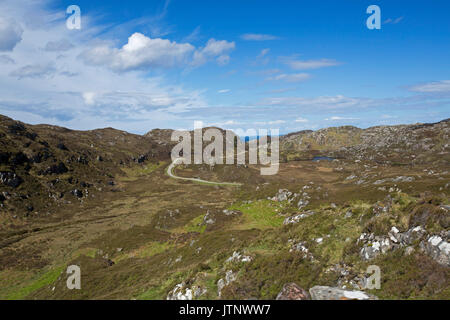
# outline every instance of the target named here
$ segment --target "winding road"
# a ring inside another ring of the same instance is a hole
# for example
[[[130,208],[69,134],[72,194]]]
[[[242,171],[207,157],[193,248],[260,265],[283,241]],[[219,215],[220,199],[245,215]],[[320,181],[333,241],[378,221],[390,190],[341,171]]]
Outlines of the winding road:
[[[167,174],[172,178],[182,180],[197,182],[206,184],[215,185],[237,186],[239,186],[243,185],[241,183],[221,182],[216,182],[208,181],[197,178],[191,178],[181,177],[174,175],[172,171],[173,171],[174,167],[184,158],[178,158],[170,164],[167,169]]]

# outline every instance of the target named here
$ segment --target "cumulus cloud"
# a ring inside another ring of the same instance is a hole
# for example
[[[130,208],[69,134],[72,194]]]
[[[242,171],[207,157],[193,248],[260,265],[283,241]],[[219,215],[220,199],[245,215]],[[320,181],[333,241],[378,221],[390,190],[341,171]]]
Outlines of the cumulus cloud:
[[[135,33],[128,38],[128,42],[122,47],[118,49],[109,46],[108,44],[98,45],[81,53],[80,57],[87,65],[103,65],[115,71],[120,72],[135,70],[144,70],[158,68],[169,68],[188,65],[199,66],[211,60],[215,60],[220,65],[224,65],[228,63],[230,59],[228,53],[235,48],[235,43],[224,40],[220,40],[210,39],[204,47],[197,49],[192,45],[188,43],[179,43],[165,39],[148,37],[141,33]]]
[[[140,48],[136,42],[128,41],[129,46],[113,47],[114,39],[106,45],[104,33],[110,26],[96,24],[90,25],[93,20],[87,14],[83,15],[86,27],[82,33],[76,33],[66,28],[64,21],[64,11],[61,19],[59,11],[53,11],[45,6],[46,1],[24,1],[15,0],[6,2],[0,1],[0,15],[8,11],[8,18],[20,22],[24,30],[20,45],[15,47],[11,54],[0,54],[0,113],[30,123],[50,123],[77,129],[92,129],[100,127],[113,127],[137,133],[143,133],[154,127],[171,126],[185,126],[191,123],[186,114],[195,108],[206,108],[202,90],[186,89],[181,84],[171,84],[168,76],[162,73],[156,76],[134,72],[116,72],[123,70],[147,70],[142,66],[163,64],[161,56],[165,54],[169,59],[176,57],[179,43],[161,39],[161,41],[144,40]],[[97,47],[106,51],[100,54],[99,60],[89,65],[79,56]],[[187,64],[191,62],[195,48],[188,44]],[[39,19],[39,23],[29,22],[27,18],[30,12]],[[162,53],[153,52],[158,43],[163,48]],[[119,65],[113,70],[114,63]],[[174,63],[179,61],[173,58]],[[134,34],[128,31],[128,35]]]
[[[275,40],[279,38],[275,36],[268,34],[262,34],[249,33],[241,35],[241,39],[249,41],[262,41]]]
[[[149,38],[141,33],[135,33],[128,38],[128,43],[119,49],[110,47],[107,45],[96,46],[83,52],[80,57],[87,65],[104,65],[116,71],[125,71],[149,68],[171,68],[184,62],[188,54],[194,50],[193,46],[187,43],[181,44],[165,39],[156,38],[156,39]]]
[[[284,81],[292,83],[295,82],[299,82],[304,81],[310,78],[310,75],[306,73],[298,73],[294,74],[279,74],[275,76],[267,78],[267,80],[274,81]]]
[[[330,59],[307,60],[298,60],[291,58],[281,58],[281,61],[290,67],[295,70],[301,70],[316,69],[326,67],[336,66],[340,64],[340,63],[334,60]]]
[[[21,26],[15,21],[17,20],[1,17],[0,18],[0,51],[12,51],[15,47],[22,39],[23,30]]]
[[[450,92],[450,80],[441,80],[443,81],[438,81],[432,82],[416,85],[410,88],[411,91],[425,93],[435,93],[446,92]]]

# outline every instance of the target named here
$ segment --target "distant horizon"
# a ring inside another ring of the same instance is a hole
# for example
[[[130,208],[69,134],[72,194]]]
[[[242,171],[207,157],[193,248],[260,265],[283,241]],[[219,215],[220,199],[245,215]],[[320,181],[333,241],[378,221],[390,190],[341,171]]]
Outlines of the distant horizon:
[[[303,131],[310,131],[314,132],[319,131],[324,129],[346,127],[354,127],[359,129],[364,130],[376,127],[389,126],[402,126],[421,125],[434,124],[446,121],[450,121],[450,118],[446,118],[441,120],[433,122],[423,122],[405,123],[382,125],[378,125],[366,127],[360,127],[353,125],[348,125],[332,126],[315,129],[304,129],[296,131],[286,132],[279,131],[279,137],[285,136]],[[82,130],[56,125],[49,123],[29,123],[16,119],[9,117],[13,120],[22,122],[29,125],[38,126],[43,125],[54,126],[75,131],[93,131],[98,130],[111,129],[120,131],[124,131],[128,133],[142,136],[154,130],[177,130],[181,131],[186,130],[190,131],[195,130],[192,128],[188,129],[166,128],[151,128],[143,133],[142,134],[120,129],[112,127],[100,127],[92,129]],[[251,140],[257,139],[260,136],[243,136],[237,135],[240,137],[247,137]],[[234,132],[236,129],[227,128],[223,127],[215,127],[222,130],[230,130]],[[268,129],[266,128],[259,128],[251,128],[256,130],[263,129]],[[205,126],[201,128],[211,128],[211,126]],[[8,116],[0,114],[0,116]],[[271,129],[277,129],[276,127]],[[269,130],[270,133],[270,127]]]

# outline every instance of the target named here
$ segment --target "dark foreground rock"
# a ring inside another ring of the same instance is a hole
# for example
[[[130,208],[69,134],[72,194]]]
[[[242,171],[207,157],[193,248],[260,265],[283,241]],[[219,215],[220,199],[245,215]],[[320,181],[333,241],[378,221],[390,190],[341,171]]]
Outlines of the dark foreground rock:
[[[277,294],[276,300],[310,300],[310,296],[308,292],[294,283],[288,283],[284,285],[284,286],[278,295]]]

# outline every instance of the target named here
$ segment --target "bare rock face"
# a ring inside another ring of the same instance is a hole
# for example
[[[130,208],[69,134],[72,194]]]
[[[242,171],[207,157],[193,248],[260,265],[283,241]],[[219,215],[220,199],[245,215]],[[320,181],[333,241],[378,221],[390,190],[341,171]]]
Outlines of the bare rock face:
[[[302,288],[300,287],[295,283],[288,283],[284,285],[284,286],[278,295],[277,294],[276,300],[310,300],[310,296],[308,292]]]
[[[440,264],[449,267],[450,265],[450,244],[444,239],[438,235],[434,235],[429,237],[427,241],[423,241],[420,246],[424,251],[436,261]]]
[[[312,300],[377,300],[379,299],[375,296],[362,291],[356,291],[358,290],[353,291],[345,290],[339,288],[324,286],[314,286],[309,290]]]
[[[416,241],[422,239],[426,235],[426,231],[420,226],[414,227],[403,233],[399,232],[399,231],[395,226],[389,231],[387,236],[375,236],[372,234],[367,234],[363,233],[358,240],[358,243],[363,243],[363,246],[360,252],[361,257],[365,260],[369,260],[375,258],[378,254],[382,253],[383,254],[389,251],[404,247],[410,246]]]
[[[196,286],[188,287],[185,282],[184,282],[177,284],[174,289],[169,292],[167,297],[166,300],[191,300],[199,298],[199,297],[207,292],[207,289]]]

